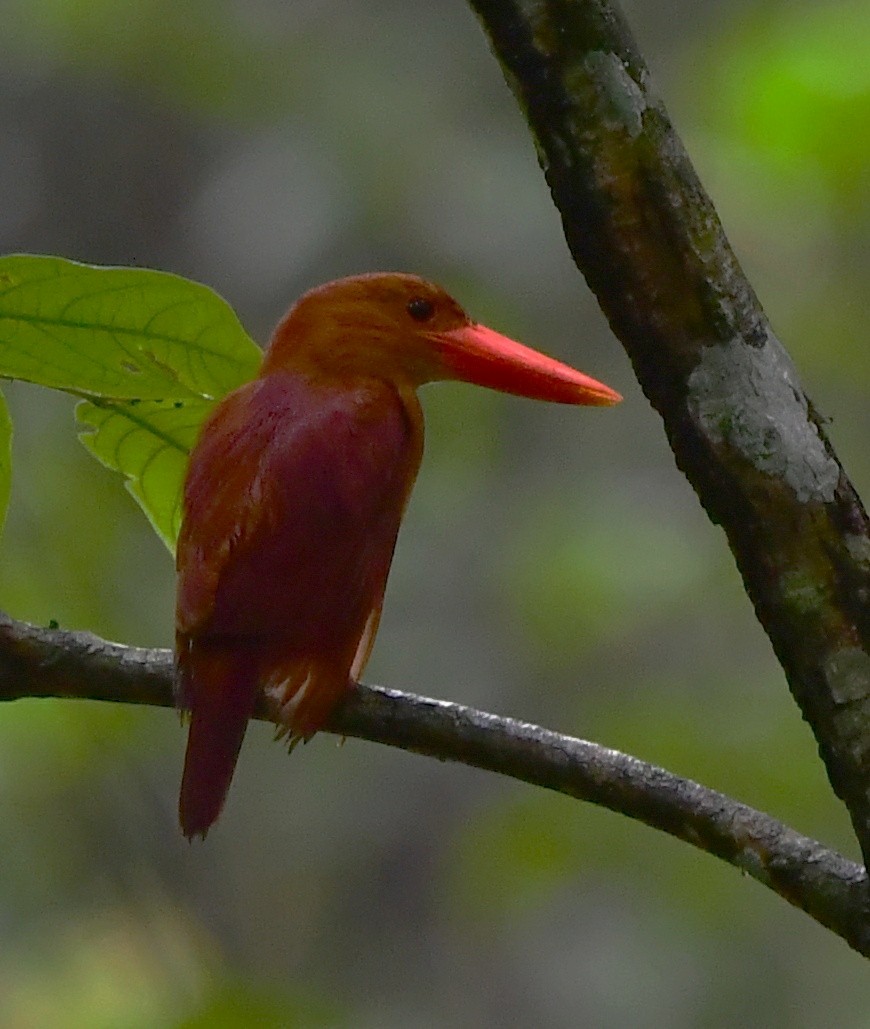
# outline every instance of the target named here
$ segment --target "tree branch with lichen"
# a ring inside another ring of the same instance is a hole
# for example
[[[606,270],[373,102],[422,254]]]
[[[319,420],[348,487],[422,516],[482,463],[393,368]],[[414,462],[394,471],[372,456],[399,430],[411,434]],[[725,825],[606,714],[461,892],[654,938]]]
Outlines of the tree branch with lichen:
[[[630,359],[646,396],[661,416],[673,453],[712,521],[723,527],[758,617],[771,640],[794,697],[814,733],[833,788],[847,806],[866,862],[870,853],[870,522],[784,349],[774,333],[725,236],[722,226],[650,81],[649,72],[620,13],[607,0],[471,0],[526,117],[572,253]]]
[[[620,752],[525,723],[455,704],[379,687],[359,685],[329,720],[328,731],[376,742],[501,774],[609,808],[661,830],[731,863],[848,941],[856,949],[870,956],[870,944],[858,913],[866,882],[864,869],[815,841],[801,835],[767,815],[702,786]],[[171,707],[174,703],[172,657],[168,650],[129,647],[105,641],[91,634],[34,627],[0,615],[0,700],[39,697],[81,698]],[[264,707],[257,716],[267,719]]]

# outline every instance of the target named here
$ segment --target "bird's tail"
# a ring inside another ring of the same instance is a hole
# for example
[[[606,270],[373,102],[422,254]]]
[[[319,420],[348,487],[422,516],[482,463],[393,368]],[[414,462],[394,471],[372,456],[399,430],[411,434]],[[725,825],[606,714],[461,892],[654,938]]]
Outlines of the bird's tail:
[[[190,725],[179,800],[179,818],[183,833],[189,840],[198,835],[204,837],[220,813],[228,792],[249,719],[253,713],[257,696],[258,668],[256,659],[247,647],[219,645],[199,641],[178,647],[178,686],[180,707],[190,712]]]

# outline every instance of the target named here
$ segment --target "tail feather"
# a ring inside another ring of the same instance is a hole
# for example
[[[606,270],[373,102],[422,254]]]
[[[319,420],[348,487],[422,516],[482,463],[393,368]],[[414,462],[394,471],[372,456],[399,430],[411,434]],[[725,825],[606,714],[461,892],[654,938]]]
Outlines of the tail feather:
[[[181,706],[190,711],[190,725],[179,800],[179,818],[183,833],[189,840],[198,835],[204,837],[221,812],[228,792],[249,719],[253,713],[257,695],[258,677],[257,662],[247,648],[218,647],[197,641],[179,650],[179,693]]]

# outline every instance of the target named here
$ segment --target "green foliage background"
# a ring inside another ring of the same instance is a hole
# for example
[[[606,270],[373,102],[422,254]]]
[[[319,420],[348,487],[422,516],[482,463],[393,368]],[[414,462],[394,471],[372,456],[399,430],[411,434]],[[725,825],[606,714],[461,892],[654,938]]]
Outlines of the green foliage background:
[[[207,283],[230,301],[250,336],[262,342],[292,299],[315,282],[363,270],[403,269],[441,280],[482,321],[579,365],[627,395],[612,412],[551,408],[455,385],[427,389],[427,457],[399,545],[370,679],[505,712],[631,751],[748,801],[855,855],[847,824],[740,584],[721,533],[705,520],[597,307],[570,262],[526,131],[475,22],[463,4],[170,0],[10,0],[0,7],[0,252],[56,253],[82,262],[160,268]],[[340,749],[326,736],[288,758],[264,725],[252,727],[225,815],[204,846],[187,847],[174,824],[184,734],[171,712],[115,709],[100,704],[21,701],[0,710],[0,1023],[13,1026],[476,1025],[866,1025],[870,994],[862,962],[836,939],[728,867],[616,816],[474,772],[351,741]],[[870,367],[864,342],[870,92],[866,3],[657,2],[624,5],[664,97],[764,304],[795,360],[859,491],[870,494]],[[144,644],[170,644],[173,606],[172,560],[119,483],[78,445],[71,398],[17,382],[5,390],[15,424],[13,493],[0,563],[0,606],[17,616]],[[81,414],[105,442],[131,409],[96,399]]]

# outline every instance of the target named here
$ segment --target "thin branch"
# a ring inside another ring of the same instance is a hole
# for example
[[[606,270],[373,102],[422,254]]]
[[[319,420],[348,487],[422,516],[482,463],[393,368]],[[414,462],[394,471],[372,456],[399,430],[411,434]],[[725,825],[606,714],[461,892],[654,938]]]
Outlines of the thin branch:
[[[781,344],[777,340],[658,97],[652,91],[649,74],[621,14],[605,0],[471,0],[525,114],[573,256],[630,357],[645,394],[661,416],[679,467],[689,479],[711,519],[724,529],[757,614],[771,640],[795,698],[814,733],[834,789],[848,807],[866,862],[870,856],[870,523]]]
[[[870,943],[859,915],[866,882],[865,869],[764,814],[712,790],[617,751],[531,725],[454,704],[372,686],[359,685],[330,720],[329,731],[376,742],[502,774],[608,808],[677,837],[734,865],[870,956]],[[39,697],[81,698],[172,707],[172,654],[166,650],[129,647],[105,641],[91,634],[34,627],[0,615],[0,700]]]

